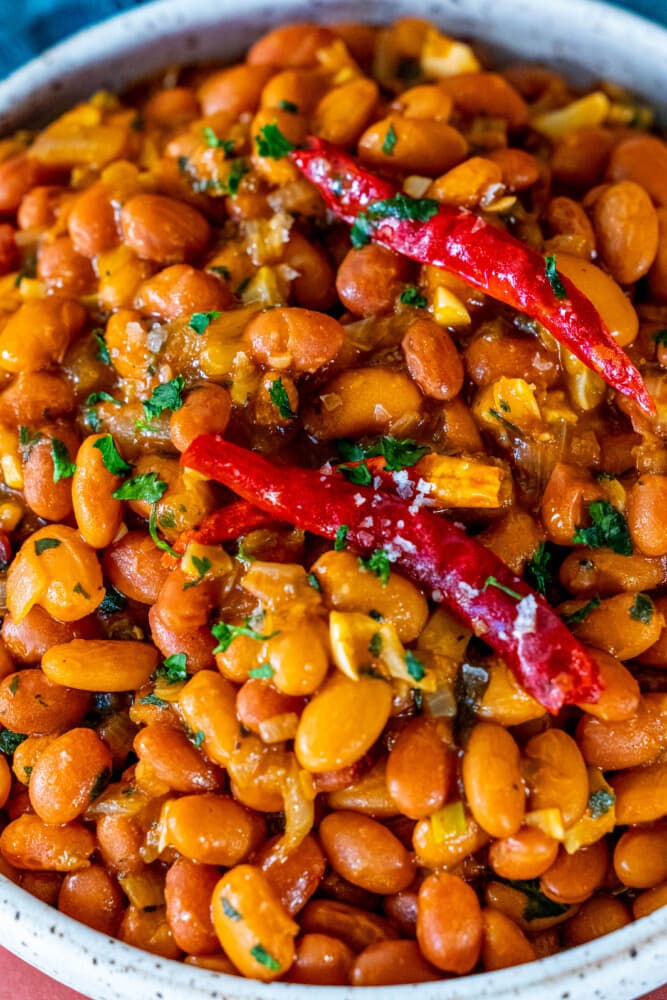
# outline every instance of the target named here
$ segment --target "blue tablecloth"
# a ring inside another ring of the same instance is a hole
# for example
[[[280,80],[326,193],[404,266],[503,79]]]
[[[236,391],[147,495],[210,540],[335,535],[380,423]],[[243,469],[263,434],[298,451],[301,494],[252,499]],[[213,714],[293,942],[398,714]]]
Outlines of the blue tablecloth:
[[[126,9],[137,6],[145,0],[0,0],[0,79],[39,52],[80,28]],[[627,0],[619,4],[667,25],[667,0]]]

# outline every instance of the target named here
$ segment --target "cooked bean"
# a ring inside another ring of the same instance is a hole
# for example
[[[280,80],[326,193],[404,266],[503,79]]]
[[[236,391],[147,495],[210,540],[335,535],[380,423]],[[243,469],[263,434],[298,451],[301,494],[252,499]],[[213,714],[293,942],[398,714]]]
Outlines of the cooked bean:
[[[180,798],[169,800],[163,808],[162,819],[165,841],[191,860],[213,865],[230,866],[236,865],[246,857],[261,838],[263,831],[263,822],[229,797],[209,792],[196,795],[185,795]]]
[[[350,882],[374,893],[387,894],[398,892],[406,888],[414,878],[414,860],[394,835],[380,823],[359,813],[336,811],[326,816],[320,825],[319,832],[323,847],[333,868]]]
[[[629,719],[620,721],[604,721],[588,715],[581,719],[577,728],[576,739],[587,763],[604,769],[619,770],[649,763],[656,758],[664,742],[667,723],[667,704],[664,694],[646,694],[640,700],[637,713]]]
[[[320,884],[326,868],[326,859],[317,841],[312,835],[308,834],[295,849],[288,852],[276,850],[278,838],[266,842],[253,856],[253,863],[262,869],[273,887],[286,911],[293,916],[303,908]]]
[[[168,724],[156,723],[145,727],[135,737],[133,746],[140,760],[145,760],[152,768],[159,780],[163,781],[173,790],[185,793],[216,790],[222,787],[223,775],[219,768],[209,763],[183,732]],[[184,950],[194,951],[193,947]]]
[[[628,909],[620,899],[612,896],[599,896],[592,897],[583,904],[576,914],[565,923],[563,932],[565,940],[569,946],[575,946],[587,943],[603,935],[619,929],[629,923],[631,919]]]
[[[482,912],[483,930],[482,961],[486,971],[493,971],[518,965],[534,960],[537,956],[529,940],[518,926],[505,914],[488,906]]]
[[[90,699],[87,693],[66,687],[52,681],[39,669],[25,669],[5,677],[0,683],[0,723],[11,731],[23,734],[39,735],[52,733],[78,725],[83,719],[89,707]]]
[[[419,891],[417,926],[417,940],[422,953],[432,964],[443,971],[461,974],[468,972],[476,965],[481,951],[483,930],[481,909],[474,890],[459,877],[445,873],[429,875],[424,881]]]
[[[667,815],[667,765],[661,762],[642,767],[632,768],[614,776],[611,783],[616,797],[616,817],[619,824],[647,823]]]
[[[627,513],[628,525],[634,543],[645,556],[661,556],[667,553],[667,529],[664,525],[661,513],[667,500],[667,476],[644,474],[638,479],[629,492]]]
[[[471,72],[451,75],[439,80],[438,86],[453,99],[455,107],[466,115],[485,115],[506,119],[510,127],[517,127],[525,123],[527,116],[527,108],[525,102],[519,93],[505,77],[492,72]]]
[[[408,262],[401,256],[374,244],[370,244],[359,249],[353,249],[349,251],[339,266],[336,278],[336,290],[341,301],[349,311],[358,316],[371,316],[389,312],[393,309],[395,302],[410,274]]]
[[[621,660],[632,659],[651,647],[658,639],[664,625],[663,616],[657,611],[650,598],[643,594],[625,593],[602,599],[598,605],[590,610],[583,621],[572,624],[572,630],[580,640],[607,651]],[[576,610],[575,606],[586,602],[568,602],[563,606],[564,610]]]
[[[625,591],[640,592],[657,588],[663,584],[667,575],[667,567],[663,558],[647,557],[636,553],[631,556],[625,556],[606,549],[577,548],[566,557],[560,568],[559,575],[561,584],[574,594],[607,596]]]
[[[466,140],[458,130],[443,122],[425,119],[408,118],[394,113],[389,117],[375,122],[364,131],[358,145],[360,157],[372,167],[381,167],[385,169],[430,176],[440,175],[464,159],[468,148]],[[393,129],[396,140],[391,153],[386,153],[383,149],[389,129]]]
[[[69,686],[81,691],[129,691],[139,687],[146,682],[157,665],[158,658],[157,651],[147,644],[129,640],[95,640],[75,639],[70,642],[52,647],[43,655],[42,668],[47,678],[57,684]]]
[[[79,817],[93,800],[102,793],[111,776],[112,758],[108,748],[91,729],[75,728],[58,737],[45,748],[33,766],[29,789],[31,805],[39,817],[47,823],[58,824],[68,823]]]
[[[537,827],[523,827],[512,836],[494,841],[489,850],[489,862],[494,871],[503,878],[514,880],[521,880],[537,878],[555,861],[558,850],[558,842]]]
[[[658,245],[658,219],[650,198],[644,189],[633,181],[625,180],[608,187],[595,202],[593,217],[598,249],[602,259],[612,275],[620,284],[630,284],[647,274],[656,256]]]
[[[213,892],[219,880],[219,871],[215,866],[201,864],[184,857],[179,857],[169,868],[166,874],[165,889],[166,917],[176,943],[182,950],[195,955],[207,955],[215,953],[219,947],[218,937],[213,926],[211,915],[211,900]]]
[[[123,910],[123,895],[117,883],[102,866],[93,864],[88,868],[66,875],[60,888],[57,901],[58,910],[104,934],[115,936],[118,932]]]
[[[541,809],[558,808],[561,812],[564,825],[567,829],[583,816],[587,806],[589,793],[585,757],[576,742],[561,729],[549,729],[531,738],[524,747],[526,762],[525,775],[529,790],[531,809]]]
[[[314,372],[335,358],[343,345],[343,330],[339,323],[330,317],[309,310],[296,308],[280,308],[257,314],[249,323],[245,332],[253,357],[259,362],[280,370],[292,370],[296,372]]]
[[[307,933],[316,933],[328,935],[341,939],[353,952],[359,952],[377,942],[396,939],[398,934],[389,922],[376,914],[347,903],[325,899],[318,899],[310,901],[301,915],[301,929]]]
[[[0,367],[5,371],[28,374],[36,372],[62,362],[69,346],[82,329],[86,318],[85,310],[77,301],[55,295],[44,299],[28,299],[16,312],[12,313],[0,332]]]
[[[647,891],[636,897],[632,905],[632,910],[634,919],[639,919],[644,916],[646,916],[663,906],[667,903],[667,881],[661,885]]]
[[[604,686],[598,701],[594,704],[580,703],[580,707],[589,714],[608,721],[620,721],[631,717],[636,714],[639,705],[640,693],[639,685],[633,674],[614,657],[600,650],[589,650],[598,665]]]
[[[431,964],[424,959],[415,941],[402,940],[379,942],[369,946],[357,956],[351,971],[351,983],[355,986],[383,986],[437,981],[440,977]]]
[[[476,821],[485,831],[495,837],[507,837],[517,832],[522,822],[525,806],[525,792],[519,766],[519,750],[511,735],[501,727],[490,723],[477,723],[473,730],[464,753],[462,774],[466,797]]]
[[[408,371],[425,395],[440,400],[450,400],[459,393],[463,384],[464,373],[462,360],[450,335],[431,320],[424,319],[411,322],[401,344]]]
[[[78,823],[59,825],[46,824],[35,814],[24,814],[8,824],[0,835],[0,850],[5,858],[16,867],[37,871],[54,871],[71,872],[90,867],[90,859],[96,848],[94,835],[85,827]]]
[[[217,673],[209,670],[202,670],[195,674],[188,682],[179,694],[179,705],[186,722],[192,731],[196,733],[200,731],[204,733],[202,748],[210,759],[221,765],[227,764],[240,734],[239,725],[236,715],[235,690],[231,683]]]
[[[249,865],[238,865],[221,878],[213,892],[212,901],[212,915],[216,933],[225,952],[244,975],[267,982],[288,971],[294,960],[294,939],[299,929],[283,908],[266,877],[259,869]]]
[[[233,295],[222,281],[210,272],[198,270],[187,264],[175,264],[165,268],[140,286],[137,295],[137,304],[143,312],[155,315],[165,320],[171,320],[198,312],[213,312],[229,308],[234,302]]]
[[[31,665],[39,664],[43,655],[51,646],[67,642],[75,638],[91,639],[99,637],[99,625],[95,618],[91,616],[69,623],[60,622],[53,618],[36,604],[19,622],[15,622],[9,614],[5,616],[1,631],[2,640],[15,660],[22,664]]]
[[[557,267],[584,295],[590,299],[602,318],[606,326],[616,342],[623,347],[633,342],[638,333],[638,319],[635,310],[613,278],[591,263],[568,253],[559,253],[557,257]]]
[[[486,845],[490,839],[488,834],[470,817],[466,816],[466,826],[462,832],[456,831],[447,837],[436,840],[431,819],[423,819],[417,822],[413,832],[413,844],[419,864],[429,868],[437,868],[454,869],[463,861]]]
[[[654,887],[667,879],[667,826],[663,825],[637,827],[626,830],[617,843],[614,850],[613,863],[616,874],[623,884],[635,888],[645,889]]]
[[[390,751],[387,763],[386,781],[389,792],[402,813],[414,819],[430,815],[442,806],[455,780],[455,767],[453,757],[443,743],[433,722],[425,718],[414,719],[403,729]]]
[[[162,195],[146,194],[137,194],[124,205],[121,215],[121,224],[126,244],[141,258],[155,261],[162,264],[173,264],[188,260],[204,250],[210,239],[210,229],[206,220],[197,210],[186,204]]]
[[[122,523],[123,508],[122,502],[113,498],[112,494],[122,481],[120,476],[111,473],[106,466],[102,453],[97,446],[99,442],[105,439],[105,435],[90,435],[84,441],[76,455],[76,465],[71,488],[74,513],[79,531],[86,542],[94,548],[104,548],[112,543]]]
[[[164,958],[173,959],[181,958],[182,953],[175,941],[166,916],[165,908],[161,906],[154,909],[148,910],[131,905],[125,910],[119,931],[119,938],[126,943]]]
[[[608,849],[604,840],[600,840],[592,844],[581,848],[573,854],[569,854],[561,847],[555,861],[540,878],[540,888],[549,898],[568,904],[581,902],[589,897],[602,883],[606,874],[609,857]]]
[[[342,941],[329,935],[313,933],[303,935],[296,941],[294,962],[288,976],[289,982],[303,984],[334,986],[347,986],[350,981],[350,974],[354,960],[354,952]]]
[[[667,205],[667,183],[666,179],[667,161],[667,146],[658,137],[642,133],[624,139],[614,147],[609,163],[608,172],[609,179],[615,182],[630,180],[641,186],[658,206]]]
[[[144,604],[151,604],[155,603],[170,571],[162,565],[162,554],[148,534],[135,531],[130,531],[105,550],[103,557],[103,570],[114,587],[131,599]]]
[[[374,81],[362,78],[351,80],[331,89],[320,99],[314,112],[313,132],[322,138],[342,146],[349,146],[356,142],[368,124],[373,114],[379,98],[379,88]]]

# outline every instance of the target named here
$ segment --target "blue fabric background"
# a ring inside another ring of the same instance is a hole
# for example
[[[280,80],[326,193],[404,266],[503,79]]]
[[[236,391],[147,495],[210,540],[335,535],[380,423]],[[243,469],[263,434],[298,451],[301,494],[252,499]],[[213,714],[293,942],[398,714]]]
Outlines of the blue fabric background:
[[[0,0],[0,66],[0,79],[39,52],[80,28],[142,3],[145,0]],[[667,25],[667,0],[626,0],[619,4]]]

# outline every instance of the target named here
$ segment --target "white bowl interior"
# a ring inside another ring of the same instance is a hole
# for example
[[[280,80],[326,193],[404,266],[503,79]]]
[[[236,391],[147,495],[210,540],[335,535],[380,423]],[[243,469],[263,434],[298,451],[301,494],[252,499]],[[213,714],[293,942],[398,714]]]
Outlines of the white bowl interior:
[[[510,56],[552,64],[582,83],[604,77],[623,84],[653,104],[667,120],[667,30],[593,0],[501,0],[273,0],[244,0],[242,7],[230,0],[159,0],[80,33],[31,62],[0,84],[0,135],[20,126],[40,124],[97,89],[117,90],[172,63],[234,59],[266,28],[290,20],[342,21],[363,19],[378,24],[406,14],[429,17],[453,35],[483,39],[500,58]],[[99,934],[46,906],[0,876],[0,923],[2,943],[45,972],[99,1000],[337,1000],[357,1000],[359,993],[350,988],[302,987],[278,983],[267,986],[166,961]],[[595,942],[540,961],[500,972],[431,984],[364,989],[364,1000],[405,1000],[415,992],[420,1000],[506,1000],[533,997],[543,1000],[631,1000],[667,980],[667,907]]]

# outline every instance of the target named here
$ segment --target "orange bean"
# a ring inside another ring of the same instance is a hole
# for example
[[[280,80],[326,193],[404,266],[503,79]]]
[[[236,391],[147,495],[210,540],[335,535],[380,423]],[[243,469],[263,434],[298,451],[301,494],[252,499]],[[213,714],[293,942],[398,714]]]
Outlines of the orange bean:
[[[396,97],[391,106],[392,110],[396,110],[406,118],[423,118],[446,122],[450,117],[453,106],[452,100],[436,84],[426,84],[409,88]]]
[[[387,762],[386,782],[390,794],[403,814],[415,819],[430,815],[442,806],[455,781],[455,762],[452,755],[442,742],[435,723],[426,718],[418,718],[409,723],[401,732],[390,750]]]
[[[434,177],[444,173],[464,159],[468,150],[467,141],[458,130],[444,122],[426,119],[409,118],[396,114],[370,124],[359,140],[358,148],[361,159],[372,167]],[[387,135],[392,128],[396,140],[390,153],[385,151]]]
[[[596,243],[595,233],[586,213],[579,202],[567,197],[560,196],[551,199],[548,205],[546,217],[550,228],[556,239],[551,241],[551,247],[570,252],[577,256],[589,259],[594,255]]]
[[[352,812],[338,811],[327,815],[320,825],[319,832],[323,847],[333,868],[351,883],[374,893],[387,894],[398,892],[406,888],[414,878],[414,860],[395,836],[379,822],[361,814]]]
[[[212,900],[212,913],[215,929],[223,949],[240,971],[251,978],[269,982],[286,973],[294,961],[294,939],[299,929],[283,908],[268,880],[261,870],[249,865],[238,865],[221,878],[214,890]]]
[[[250,678],[240,688],[237,695],[236,709],[239,720],[245,727],[258,734],[260,723],[275,716],[290,713],[300,713],[304,704],[303,699],[283,694],[275,689],[273,685],[264,680],[257,678]]]
[[[570,947],[581,945],[619,929],[632,921],[628,909],[619,898],[599,895],[591,897],[581,907],[564,925],[563,932],[565,943]]]
[[[355,952],[359,952],[370,945],[379,941],[392,940],[398,937],[397,932],[389,922],[376,914],[341,901],[326,899],[316,899],[308,903],[300,917],[301,928],[303,932],[330,935],[341,940]]]
[[[525,793],[519,766],[519,749],[508,731],[497,725],[483,722],[476,725],[472,732],[464,754],[462,774],[466,797],[476,821],[488,833],[495,837],[507,837],[517,832],[522,822],[525,806]]]
[[[296,942],[295,958],[287,979],[293,983],[329,986],[347,986],[350,982],[350,973],[354,960],[354,953],[343,941],[325,934],[312,933],[302,935]]]
[[[320,884],[326,868],[326,859],[315,837],[308,833],[297,847],[287,853],[275,850],[279,837],[266,842],[253,856],[253,863],[262,869],[289,915],[293,916],[303,908]]]
[[[377,819],[386,819],[398,815],[399,810],[387,787],[385,762],[381,759],[369,771],[364,770],[368,760],[362,758],[355,764],[346,768],[314,775],[314,783],[317,790],[329,791],[327,802],[332,809],[347,809],[369,815]]]
[[[410,324],[401,343],[407,367],[411,376],[425,395],[438,400],[450,400],[460,393],[464,379],[464,372],[462,360],[449,333],[430,319],[417,319]]]
[[[198,117],[200,112],[199,102],[195,93],[191,88],[183,86],[177,86],[157,92],[151,96],[144,106],[144,114],[147,121],[151,126],[165,126],[170,129],[182,125]]]
[[[667,879],[667,824],[637,827],[626,830],[616,844],[613,857],[614,871],[623,884],[635,888],[644,889],[654,887]]]
[[[108,748],[91,729],[75,728],[58,737],[45,748],[35,763],[30,778],[29,790],[31,805],[43,822],[57,824],[67,823],[79,817],[93,800],[102,793],[111,776],[112,758]]]
[[[13,820],[5,827],[0,836],[0,850],[7,861],[16,867],[37,871],[56,871],[69,872],[81,870],[90,866],[90,859],[96,848],[94,835],[80,823],[71,823],[64,825],[53,825],[44,823],[36,814],[25,814]]]
[[[326,80],[316,70],[295,68],[297,69],[286,69],[271,76],[261,92],[261,108],[284,108],[286,102],[296,105],[300,113],[310,115],[327,88]]]
[[[616,721],[605,721],[586,715],[581,719],[577,728],[576,738],[584,758],[588,764],[610,770],[620,770],[649,763],[655,759],[664,743],[667,723],[667,707],[664,694],[645,694],[640,700],[636,715],[626,720]]]
[[[78,195],[68,215],[67,224],[74,249],[83,256],[91,258],[116,246],[119,241],[119,237],[115,210],[110,189],[100,182],[94,184]]]
[[[523,378],[538,385],[549,386],[555,383],[559,377],[559,368],[556,355],[548,351],[534,337],[521,337],[506,333],[501,334],[493,327],[487,331],[483,328],[469,343],[464,353],[466,370],[469,377],[476,385],[483,386],[490,385],[501,377],[514,378]]]
[[[62,209],[69,197],[65,189],[56,185],[39,185],[26,192],[22,199],[17,212],[17,220],[19,228],[23,230],[43,230],[53,225],[59,216]]]
[[[79,296],[91,293],[95,283],[95,275],[89,260],[76,251],[69,237],[63,236],[50,241],[41,243],[37,260],[37,276],[51,292],[55,291],[74,296]]]
[[[423,882],[419,891],[417,926],[417,939],[421,951],[425,958],[439,969],[458,974],[468,973],[476,964],[481,953],[483,928],[481,910],[474,890],[457,876],[442,872],[430,875]]]
[[[293,229],[284,248],[282,261],[299,274],[291,280],[291,294],[296,305],[313,310],[327,311],[332,308],[336,300],[334,284],[334,271],[327,255],[320,247],[306,239],[301,233]]]
[[[182,953],[175,941],[170,927],[167,921],[165,907],[158,907],[154,910],[147,910],[131,905],[124,912],[118,935],[121,941],[156,955],[169,959],[177,959],[181,957]]]
[[[70,689],[53,682],[39,669],[25,669],[5,677],[0,683],[0,723],[11,731],[31,735],[48,734],[79,725],[90,706],[90,698],[87,693]]]
[[[158,779],[164,782],[173,790],[185,793],[218,790],[223,784],[223,774],[219,768],[209,763],[183,732],[166,723],[146,725],[135,737],[133,747],[139,758],[147,763],[153,769]],[[186,948],[189,952],[195,949]]]
[[[444,204],[470,208],[483,207],[491,203],[504,193],[501,167],[485,157],[473,156],[452,168],[436,179],[427,190],[427,195]]]
[[[108,435],[96,434],[87,437],[76,454],[76,465],[71,488],[74,513],[79,531],[86,542],[93,548],[101,549],[111,544],[121,526],[123,514],[123,503],[113,498],[112,494],[121,483],[122,477],[111,473],[106,466],[102,453],[97,446],[100,442],[108,439]]]
[[[624,593],[605,598],[587,614],[584,621],[573,624],[572,629],[579,640],[606,651],[622,660],[632,659],[649,649],[657,641],[664,626],[664,618],[657,610],[648,596],[631,593]],[[575,602],[566,602],[560,609],[569,613],[586,603],[583,599]]]
[[[0,212],[4,214],[14,213],[29,190],[44,179],[44,170],[41,165],[28,158],[27,153],[21,153],[4,160],[0,165]]]
[[[42,658],[42,668],[46,676],[57,684],[68,685],[80,691],[130,691],[145,684],[156,667],[158,659],[157,650],[148,644],[131,640],[75,639],[71,642],[51,647]]]
[[[157,601],[159,593],[167,578],[169,571],[162,563],[162,554],[148,534],[131,530],[115,543],[105,549],[102,559],[104,572],[114,587],[131,599],[144,604],[153,604]]]
[[[68,426],[53,424],[43,429],[38,440],[24,452],[24,496],[27,504],[38,516],[51,521],[66,521],[72,513],[72,478],[68,476],[56,479],[54,456],[56,448],[61,447],[53,442],[58,440],[64,447],[63,462],[71,462],[76,455],[79,442],[76,434]]]
[[[182,316],[190,316],[196,312],[213,312],[228,309],[234,302],[234,297],[225,283],[214,274],[208,271],[198,270],[187,264],[175,264],[162,270],[158,274],[144,282],[139,287],[136,298],[137,306],[145,313],[155,315],[165,320],[172,320]]]
[[[558,253],[557,258],[558,270],[573,282],[578,289],[591,300],[601,316],[610,333],[621,348],[635,341],[638,330],[638,317],[632,305],[613,278],[591,263],[569,253]]]
[[[6,759],[3,755],[0,759],[0,809],[4,807],[9,799],[12,787],[12,772]]]
[[[558,902],[569,904],[581,902],[589,897],[602,884],[606,874],[609,857],[608,847],[603,839],[582,848],[570,855],[561,847],[555,862],[541,876],[540,887],[544,894]]]
[[[603,497],[602,489],[585,470],[560,462],[555,465],[543,494],[541,506],[541,519],[549,539],[557,544],[571,545],[576,529],[584,523],[586,509],[588,504]]]
[[[394,433],[397,427],[405,427],[408,420],[411,425],[418,423],[422,402],[421,394],[410,378],[404,373],[377,367],[367,367],[344,372],[329,382],[311,410],[306,413],[304,423],[307,431],[320,440],[330,440],[334,438]]]
[[[21,887],[27,892],[51,906],[56,906],[64,877],[61,873],[46,871],[25,871],[21,873],[20,882]],[[3,874],[10,878],[9,873],[5,873],[4,866],[11,868],[1,855],[3,867]]]
[[[179,694],[179,705],[185,721],[193,732],[204,732],[202,748],[210,759],[223,766],[228,763],[240,735],[239,723],[236,714],[236,691],[232,684],[215,671],[203,670],[196,673],[187,683]]]
[[[441,840],[436,840],[430,819],[423,819],[417,822],[413,832],[413,844],[419,863],[425,867],[453,869],[465,859],[479,850],[488,843],[489,835],[479,827],[472,817],[466,817],[466,829],[460,833],[455,833]]]
[[[180,856],[167,870],[165,884],[166,917],[177,945],[184,951],[197,955],[207,955],[215,953],[220,948],[211,917],[211,900],[213,892],[219,880],[219,872],[216,867],[202,864]]]
[[[611,783],[616,797],[616,818],[618,824],[629,824],[650,822],[667,815],[667,764],[661,762],[634,769],[629,769],[612,777]]]
[[[663,906],[667,904],[667,881],[661,885],[647,891],[636,897],[632,905],[633,918],[636,920],[648,915]]]
[[[257,314],[246,327],[245,333],[252,355],[259,363],[268,365],[279,370],[313,373],[334,359],[342,347],[344,338],[343,330],[339,323],[330,317],[309,310],[292,307],[275,309]]]
[[[144,832],[135,816],[120,814],[103,814],[98,817],[96,827],[96,836],[101,856],[106,866],[118,875],[136,874],[144,870],[145,864],[140,852],[144,842]]]
[[[540,174],[538,162],[534,156],[522,149],[508,148],[499,148],[486,154],[490,160],[500,166],[502,174],[502,182],[509,193],[516,193],[527,189],[537,182]]]
[[[488,72],[472,72],[452,75],[438,81],[438,86],[453,99],[455,107],[465,115],[485,115],[505,119],[511,128],[520,126],[525,123],[527,116],[527,106],[520,94],[507,79],[499,74]]]
[[[491,907],[487,907],[482,912],[483,930],[482,961],[486,971],[494,971],[499,969],[508,968],[534,960],[537,956],[530,942],[521,929],[504,913]]]
[[[650,198],[644,189],[633,181],[624,180],[606,188],[596,201],[593,210],[593,219],[597,240],[598,250],[612,276],[621,284],[631,284],[646,275],[656,256],[658,245],[658,219]]]
[[[36,604],[20,622],[15,622],[8,613],[2,625],[1,636],[14,659],[23,664],[32,665],[39,664],[44,653],[53,645],[69,641],[74,638],[95,638],[99,636],[99,622],[91,616],[72,623],[58,622]]]
[[[293,23],[276,28],[261,37],[252,45],[247,54],[246,59],[251,66],[266,65],[274,67],[303,67],[317,64],[317,54],[319,50],[331,45],[335,38],[334,34],[329,28],[304,22],[305,23]]]
[[[570,130],[558,141],[553,152],[552,167],[555,178],[567,185],[583,189],[589,188],[601,179],[607,165],[614,141],[611,131],[600,127],[583,127]]]
[[[51,419],[71,412],[75,406],[74,391],[65,376],[56,373],[36,371],[18,374],[12,381],[7,388],[0,392],[0,419],[4,421],[13,420],[16,424],[35,425],[46,419]]]
[[[642,556],[637,553],[631,556],[620,555],[610,550],[579,547],[570,553],[561,565],[559,578],[564,587],[577,595],[583,594],[604,596],[625,591],[641,592],[654,589],[664,584],[666,572],[665,559]]]
[[[9,318],[0,332],[0,366],[3,370],[11,372],[33,373],[62,362],[70,344],[82,329],[86,318],[85,309],[77,301],[54,295],[44,299],[28,299]]]
[[[629,491],[627,506],[627,518],[632,540],[642,553],[648,556],[660,556],[667,553],[667,527],[663,524],[662,512],[667,501],[667,476],[647,473],[641,476]]]
[[[165,842],[173,846],[184,856],[205,864],[229,866],[236,865],[246,857],[261,838],[264,830],[263,821],[229,797],[209,792],[194,795],[188,795],[168,801],[163,808],[162,822],[164,827]]]
[[[408,262],[401,256],[374,244],[370,244],[359,249],[353,249],[348,252],[339,267],[336,279],[336,289],[341,301],[347,309],[358,316],[371,316],[391,311],[400,292],[410,273]]]
[[[537,878],[552,865],[558,852],[558,842],[537,827],[524,827],[510,837],[493,841],[489,851],[489,863],[497,875],[512,880],[524,880]]]
[[[357,956],[351,971],[351,983],[355,986],[383,986],[438,981],[441,977],[438,972],[422,955],[416,942],[409,940],[379,942],[369,946]]]
[[[92,865],[88,868],[66,875],[60,888],[57,901],[58,910],[63,913],[106,935],[115,936],[118,932],[123,910],[123,895],[117,883],[101,865]]]
[[[667,205],[667,145],[656,136],[641,133],[637,135],[632,135],[615,145],[609,162],[608,173],[609,179],[615,182],[630,180],[641,186],[658,206]]]
[[[195,256],[204,250],[210,239],[210,228],[205,218],[190,205],[162,195],[146,194],[137,194],[124,204],[121,215],[121,224],[126,244],[141,258],[155,261],[165,265],[183,262]]]
[[[214,661],[213,652],[216,642],[210,631],[209,620],[217,592],[216,581],[204,580],[195,587],[183,589],[191,579],[178,568],[170,571],[166,578],[155,603],[148,614],[153,641],[164,657],[183,651],[187,657],[189,670],[193,672],[211,666]]]
[[[361,77],[343,83],[331,89],[320,99],[314,112],[312,130],[315,135],[341,146],[350,146],[357,141],[373,116],[379,97],[379,89],[375,81]]]
[[[589,793],[587,773],[583,755],[576,742],[561,729],[549,729],[531,738],[523,748],[526,759],[525,775],[530,791],[530,808],[537,809],[560,808],[565,828],[570,827],[582,817],[587,807]]]

